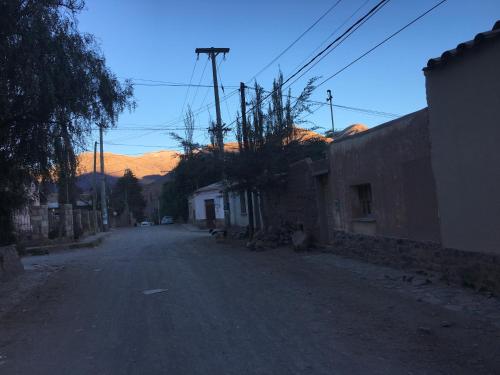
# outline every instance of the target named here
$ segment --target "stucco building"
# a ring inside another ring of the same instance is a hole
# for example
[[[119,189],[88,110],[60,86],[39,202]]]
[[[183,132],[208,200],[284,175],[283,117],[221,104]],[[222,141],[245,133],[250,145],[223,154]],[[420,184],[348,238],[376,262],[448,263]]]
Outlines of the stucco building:
[[[334,230],[360,234],[394,237],[420,241],[440,241],[434,178],[431,166],[428,113],[426,108],[355,135],[334,142],[330,148],[329,158],[331,163],[329,181],[334,201]]]
[[[491,31],[478,34],[473,40],[460,44],[454,49],[443,53],[441,57],[430,60],[424,69],[429,110],[430,124],[431,158],[436,184],[441,240],[444,247],[475,251],[500,253],[500,67],[500,21],[497,22]]]
[[[223,199],[223,194],[225,186],[222,182],[217,182],[203,187],[195,191],[188,200],[189,218],[190,222],[202,228],[213,228],[224,227],[225,221]],[[228,193],[229,199],[229,204],[230,222],[231,226],[240,227],[246,227],[248,224],[248,215],[247,208],[246,193],[232,191]]]
[[[335,140],[329,147],[327,158],[322,161],[303,160],[290,166],[286,187],[279,195],[267,197],[267,210],[272,213],[270,223],[276,226],[286,222],[299,223],[316,241],[371,255],[376,252],[407,257],[413,250],[415,257],[428,256],[444,249],[466,251],[470,254],[484,254],[485,264],[491,261],[489,254],[500,254],[500,132],[500,21],[489,31],[479,34],[472,40],[458,45],[455,49],[444,52],[441,57],[430,59],[425,69],[428,107],[354,135]],[[452,251],[443,256],[441,262],[457,262]]]

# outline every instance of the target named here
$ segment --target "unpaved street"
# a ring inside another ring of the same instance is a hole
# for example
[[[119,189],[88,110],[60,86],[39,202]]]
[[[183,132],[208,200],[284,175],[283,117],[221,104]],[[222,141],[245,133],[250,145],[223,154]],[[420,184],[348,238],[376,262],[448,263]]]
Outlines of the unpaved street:
[[[38,263],[56,269],[46,282],[15,308],[0,319],[0,374],[13,374],[479,374],[500,373],[500,329],[479,315],[429,302],[384,280],[392,281],[383,273],[378,281],[359,264],[358,271],[332,255],[318,252],[298,254],[284,249],[256,253],[228,244],[218,244],[205,233],[189,231],[179,225],[115,230],[97,249],[85,249],[28,260],[31,265]]]

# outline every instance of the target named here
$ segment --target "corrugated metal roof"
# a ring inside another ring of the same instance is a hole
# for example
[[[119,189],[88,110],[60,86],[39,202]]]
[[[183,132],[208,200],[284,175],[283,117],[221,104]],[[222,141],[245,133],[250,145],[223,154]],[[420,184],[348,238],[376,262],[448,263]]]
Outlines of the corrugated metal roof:
[[[224,188],[224,186],[222,182],[217,182],[200,188],[195,191],[194,194],[207,191],[222,191]]]
[[[500,38],[500,19],[494,25],[491,31],[483,32],[476,35],[474,39],[467,42],[461,43],[454,49],[449,50],[444,52],[441,56],[437,58],[433,58],[428,61],[427,66],[422,70],[426,71],[444,65],[453,59],[466,53],[472,49],[476,48],[480,45],[484,43],[495,39]]]

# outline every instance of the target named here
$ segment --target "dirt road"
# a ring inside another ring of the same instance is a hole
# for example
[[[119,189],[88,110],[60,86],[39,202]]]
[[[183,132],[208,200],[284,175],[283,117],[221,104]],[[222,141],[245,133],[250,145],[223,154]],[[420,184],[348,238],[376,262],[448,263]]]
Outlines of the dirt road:
[[[44,284],[0,320],[0,374],[333,374],[500,374],[500,328],[484,316],[459,308],[447,308],[406,289],[381,269],[319,253],[294,253],[289,250],[274,250],[257,253],[227,244],[216,244],[206,233],[191,232],[178,225],[117,230],[98,248],[81,250],[25,260],[30,269],[49,267],[55,270]]]

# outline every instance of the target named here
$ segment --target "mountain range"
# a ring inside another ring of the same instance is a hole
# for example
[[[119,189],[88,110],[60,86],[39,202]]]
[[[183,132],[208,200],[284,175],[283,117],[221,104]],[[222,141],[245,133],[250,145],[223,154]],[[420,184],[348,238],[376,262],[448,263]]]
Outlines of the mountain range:
[[[167,177],[166,175],[175,168],[181,158],[178,152],[170,150],[162,150],[160,151],[150,152],[138,155],[129,155],[117,154],[109,152],[104,152],[105,166],[105,171],[108,183],[112,186],[116,180],[124,174],[125,169],[130,169],[144,186],[156,183],[163,183]],[[79,155],[79,172],[78,183],[79,187],[85,190],[89,189],[92,185],[93,169],[93,152],[84,152]],[[332,138],[327,138],[313,131],[304,129],[297,127],[294,134],[295,140],[306,141],[312,139],[322,139],[327,142],[331,142]],[[361,124],[355,124],[333,134],[334,139],[339,139],[365,130],[368,128]],[[238,142],[229,142],[224,145],[227,152],[238,152]],[[97,170],[100,170],[99,156],[98,154],[97,165]]]
[[[159,180],[165,179],[163,177],[174,168],[179,161],[179,152],[168,150],[162,150],[160,151],[150,152],[138,155],[129,155],[117,154],[109,152],[104,152],[105,168],[108,184],[113,185],[116,180],[123,175],[126,169],[130,169],[143,185],[147,185]],[[93,166],[94,161],[92,152],[84,152],[79,155],[78,182],[79,187],[86,190],[92,186]],[[100,171],[99,153],[97,156],[97,171]]]

